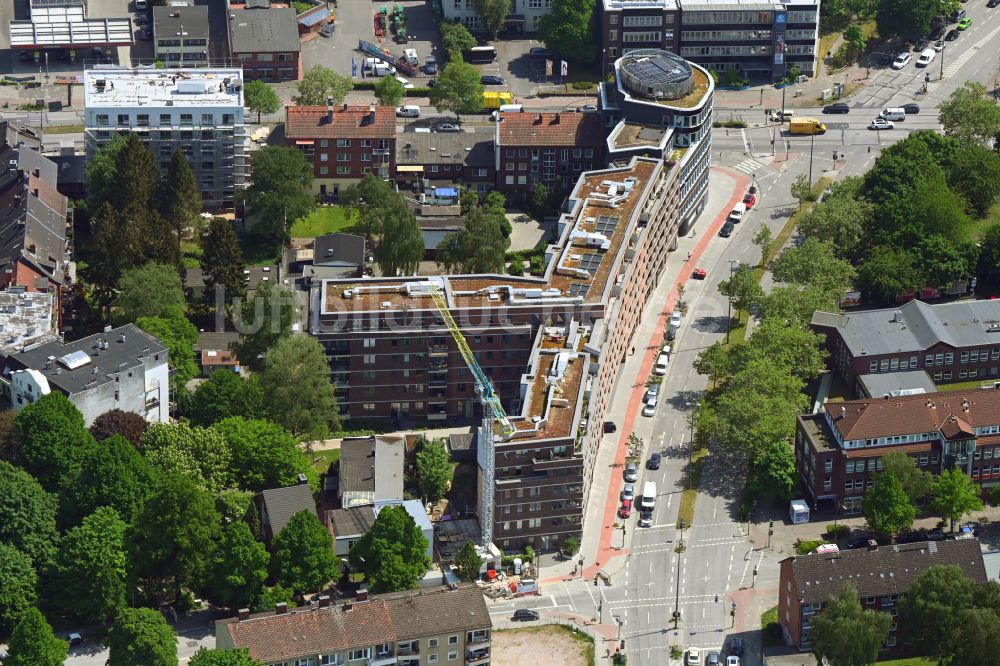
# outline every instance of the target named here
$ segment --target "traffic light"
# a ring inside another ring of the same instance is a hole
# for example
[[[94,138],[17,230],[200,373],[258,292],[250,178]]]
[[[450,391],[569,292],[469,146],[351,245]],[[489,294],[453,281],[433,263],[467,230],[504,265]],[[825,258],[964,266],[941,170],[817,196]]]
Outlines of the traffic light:
[[[625,641],[623,640],[621,640],[619,645],[619,649],[622,650],[626,649],[625,648]]]
[[[718,595],[715,595],[714,601],[716,602],[714,603],[718,603],[719,600]]]

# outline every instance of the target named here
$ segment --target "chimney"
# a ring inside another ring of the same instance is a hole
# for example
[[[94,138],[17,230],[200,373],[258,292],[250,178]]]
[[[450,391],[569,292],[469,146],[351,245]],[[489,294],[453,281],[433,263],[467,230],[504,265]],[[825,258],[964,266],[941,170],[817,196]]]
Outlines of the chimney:
[[[357,590],[356,595],[356,600],[360,602],[361,601],[368,601],[368,591],[366,587],[362,586]]]
[[[333,121],[333,116],[334,112],[333,105],[333,98],[329,97],[327,100],[327,123],[332,125]]]
[[[374,124],[376,119],[376,105],[372,104],[369,109],[369,115],[368,120],[369,124]]]
[[[559,114],[558,112],[554,114],[553,124],[559,124],[560,122],[560,112]]]
[[[342,107],[345,112],[348,110],[348,104],[345,102],[344,102]]]
[[[238,610],[238,621],[244,621],[249,619],[250,612],[248,608],[242,608]]]
[[[540,124],[543,120],[543,115],[540,113],[538,113],[535,120],[535,124]]]
[[[275,615],[279,615],[287,613],[287,603],[283,602],[278,602],[275,607]]]
[[[319,608],[326,608],[330,606],[330,597],[327,595],[322,595],[318,597]]]
[[[871,538],[868,542],[867,547],[869,551],[877,551],[878,549],[878,544],[876,540]]]
[[[344,612],[347,613],[351,612],[353,609],[353,605],[349,602],[345,603],[344,603],[342,607]]]
[[[901,310],[895,310],[894,312],[894,316],[893,321],[898,323],[903,321],[902,313]]]
[[[840,417],[841,419],[846,418],[846,407],[842,406],[841,405],[840,412]]]
[[[307,476],[303,473],[299,473],[297,476],[298,481],[299,485],[304,485],[308,483],[308,481]]]

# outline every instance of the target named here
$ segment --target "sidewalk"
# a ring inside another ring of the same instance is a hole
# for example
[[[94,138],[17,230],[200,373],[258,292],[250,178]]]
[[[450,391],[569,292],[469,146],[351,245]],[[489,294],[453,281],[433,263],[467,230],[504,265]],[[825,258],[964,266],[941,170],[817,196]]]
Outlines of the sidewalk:
[[[613,575],[623,570],[627,559],[631,530],[627,531],[624,547],[618,547],[622,537],[614,527],[623,480],[621,473],[626,458],[628,436],[632,433],[645,389],[645,383],[663,341],[666,321],[677,300],[677,287],[686,283],[734,204],[741,199],[751,179],[744,174],[713,167],[708,202],[693,231],[687,237],[679,237],[677,250],[668,254],[665,271],[647,304],[647,311],[633,337],[634,348],[640,353],[627,356],[619,373],[613,399],[605,419],[619,425],[616,433],[604,436],[595,462],[591,496],[584,522],[584,532],[580,554],[568,561],[543,560],[542,565],[549,576],[542,584],[559,582],[571,575],[581,557],[584,561],[583,579],[591,579],[600,571]],[[604,502],[599,501],[604,491]]]

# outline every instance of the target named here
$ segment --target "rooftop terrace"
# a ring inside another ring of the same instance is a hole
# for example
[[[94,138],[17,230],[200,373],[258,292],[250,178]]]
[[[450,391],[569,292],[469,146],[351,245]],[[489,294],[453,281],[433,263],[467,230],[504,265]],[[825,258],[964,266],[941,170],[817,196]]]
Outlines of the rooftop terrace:
[[[172,69],[103,67],[99,66],[84,71],[85,105],[88,109],[100,107],[160,106],[191,107],[224,106],[243,106],[242,70],[238,68],[198,69]]]

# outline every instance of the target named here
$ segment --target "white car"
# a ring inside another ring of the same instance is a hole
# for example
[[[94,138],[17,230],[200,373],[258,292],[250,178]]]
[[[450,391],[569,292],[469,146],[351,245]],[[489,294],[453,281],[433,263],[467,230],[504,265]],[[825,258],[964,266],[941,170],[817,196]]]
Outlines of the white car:
[[[892,65],[892,69],[899,70],[903,68],[911,60],[911,56],[908,52],[904,52],[899,54],[895,60]]]
[[[415,87],[413,83],[404,78],[400,76],[396,76],[395,79],[406,89],[412,89]]]
[[[654,374],[662,376],[666,374],[669,361],[669,355],[661,352],[657,358],[654,368]]]
[[[727,656],[726,666],[741,666],[740,657],[733,655]]]
[[[685,662],[686,666],[700,666],[701,660],[701,653],[699,648],[692,647],[688,649],[686,661]]]
[[[676,310],[671,313],[669,323],[669,327],[676,329],[680,327],[681,321],[682,316],[680,310]]]
[[[642,413],[644,416],[651,417],[655,414],[655,411],[657,406],[658,400],[657,396],[651,396],[646,402],[643,408]]]
[[[894,129],[894,123],[890,121],[880,118],[875,118],[871,123],[868,128],[872,130],[879,130]]]

